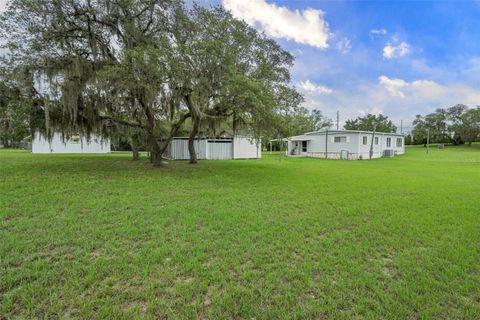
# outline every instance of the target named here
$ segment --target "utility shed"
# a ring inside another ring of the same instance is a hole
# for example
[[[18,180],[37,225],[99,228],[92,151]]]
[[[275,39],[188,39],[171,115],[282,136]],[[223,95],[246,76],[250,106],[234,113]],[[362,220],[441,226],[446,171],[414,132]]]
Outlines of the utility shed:
[[[103,138],[92,134],[90,139],[77,134],[72,135],[63,139],[61,134],[57,132],[53,133],[52,139],[50,141],[37,132],[32,140],[32,153],[44,154],[47,153],[99,153],[111,153],[110,141],[109,139]]]
[[[231,138],[209,139],[211,138],[200,138],[195,140],[194,144],[198,159],[215,160],[244,159],[254,159],[261,158],[261,143],[248,136],[235,135]],[[164,156],[174,160],[188,160],[190,157],[188,147],[188,138],[184,137],[175,137],[171,142]]]
[[[319,157],[318,158],[336,159],[355,160],[370,159],[370,150],[372,149],[372,153],[371,158],[391,157],[405,153],[404,140],[403,134],[349,130],[321,130],[287,138],[288,144],[286,152],[288,156]]]

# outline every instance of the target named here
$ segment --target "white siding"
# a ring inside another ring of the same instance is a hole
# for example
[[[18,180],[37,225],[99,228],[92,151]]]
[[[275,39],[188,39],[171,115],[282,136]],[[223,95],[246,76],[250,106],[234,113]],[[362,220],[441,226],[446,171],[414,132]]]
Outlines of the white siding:
[[[325,142],[326,136],[324,135],[312,135],[312,136],[308,138],[312,139],[307,143],[307,148],[308,152],[325,152],[325,147],[326,143]]]
[[[235,136],[233,140],[233,159],[244,159],[261,158],[261,141],[255,141],[254,139],[250,139],[246,137],[239,136]]]
[[[405,145],[404,137],[392,136],[392,145],[391,149],[393,149],[394,150],[396,154],[404,154],[405,150],[405,148],[404,143]],[[397,138],[399,138],[403,141],[402,142],[401,146],[397,147]]]
[[[350,159],[350,154],[358,154],[358,144],[359,138],[358,133],[328,133],[328,140],[326,134],[320,134],[316,135],[314,134],[307,136],[311,139],[307,145],[308,147],[306,155],[311,156],[321,157],[325,157],[326,139],[328,143],[327,148],[327,158],[337,158],[342,151],[347,151]],[[347,137],[346,142],[335,143],[335,137],[343,137]]]
[[[384,138],[386,138],[382,135],[376,134],[375,135],[371,134],[361,133],[360,136],[361,136],[360,140],[359,149],[359,158],[365,159],[369,159],[370,154],[370,150],[372,139],[372,137],[374,141],[373,147],[373,151],[372,158],[379,158],[383,156],[384,144]],[[367,145],[363,145],[363,136],[367,136]],[[378,138],[378,144],[375,144],[375,138]]]
[[[63,141],[60,133],[54,133],[51,141],[49,141],[38,133],[36,133],[32,142],[32,153],[103,153],[107,153],[111,152],[110,144],[110,140],[92,135],[89,141],[84,137],[81,137],[77,143],[67,139]]]

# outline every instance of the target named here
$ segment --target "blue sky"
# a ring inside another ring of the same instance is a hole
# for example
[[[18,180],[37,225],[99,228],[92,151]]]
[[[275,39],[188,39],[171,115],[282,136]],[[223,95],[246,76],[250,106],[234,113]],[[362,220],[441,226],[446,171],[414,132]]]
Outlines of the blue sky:
[[[320,109],[327,115],[333,118],[338,109],[342,120],[362,115],[369,112],[386,114],[399,124],[401,119],[408,128],[416,113],[425,114],[439,107],[446,107],[459,103],[475,106],[480,103],[480,2],[421,2],[407,1],[401,2],[327,1],[253,0],[222,0],[218,1],[202,1],[205,5],[220,3],[237,17],[244,20],[275,39],[284,47],[296,56],[296,62],[292,72],[292,82],[306,97],[305,107]]]

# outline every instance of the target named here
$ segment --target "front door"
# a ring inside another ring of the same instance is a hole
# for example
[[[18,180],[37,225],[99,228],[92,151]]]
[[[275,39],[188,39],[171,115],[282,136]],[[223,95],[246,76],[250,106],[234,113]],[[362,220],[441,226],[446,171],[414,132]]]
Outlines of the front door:
[[[307,151],[307,141],[302,141],[302,146],[301,151],[302,153],[306,153]]]

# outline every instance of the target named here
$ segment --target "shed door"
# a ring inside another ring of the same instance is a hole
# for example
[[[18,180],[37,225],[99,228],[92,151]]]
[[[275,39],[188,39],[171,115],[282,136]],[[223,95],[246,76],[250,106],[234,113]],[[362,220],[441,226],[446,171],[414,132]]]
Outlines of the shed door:
[[[206,158],[213,160],[221,160],[232,159],[232,141],[226,140],[209,140],[208,143],[208,157]]]

